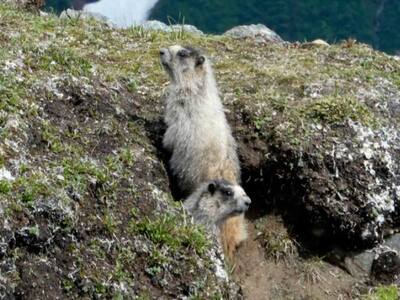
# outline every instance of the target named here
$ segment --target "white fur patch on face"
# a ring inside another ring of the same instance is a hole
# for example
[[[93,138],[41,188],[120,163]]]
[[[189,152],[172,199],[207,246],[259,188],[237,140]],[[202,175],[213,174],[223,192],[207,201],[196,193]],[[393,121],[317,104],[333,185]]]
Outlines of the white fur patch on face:
[[[235,197],[247,197],[247,195],[241,186],[237,185],[233,186],[233,188]]]
[[[169,46],[169,51],[173,54],[175,55],[176,53],[183,49],[185,49],[180,45],[174,45],[170,47]]]

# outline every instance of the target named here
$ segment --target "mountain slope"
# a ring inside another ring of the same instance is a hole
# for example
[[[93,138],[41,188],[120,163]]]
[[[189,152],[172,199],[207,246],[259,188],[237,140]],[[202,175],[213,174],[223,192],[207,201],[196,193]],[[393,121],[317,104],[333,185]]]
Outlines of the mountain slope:
[[[163,105],[162,96],[168,80],[158,61],[159,47],[175,44],[201,45],[211,56],[229,121],[239,145],[244,187],[254,202],[248,217],[254,232],[250,243],[241,249],[238,264],[227,267],[249,292],[246,277],[268,280],[275,299],[315,296],[312,291],[325,295],[317,279],[323,270],[341,272],[337,278],[350,278],[344,272],[321,260],[334,249],[340,248],[344,253],[373,246],[391,229],[399,227],[399,166],[400,148],[399,136],[400,112],[400,60],[351,41],[327,47],[318,47],[307,44],[268,44],[219,36],[197,36],[181,32],[145,31],[139,28],[119,30],[93,20],[63,20],[51,15],[44,18],[0,3],[0,292],[10,298],[34,299],[123,298],[149,299],[160,297],[175,299],[187,297],[196,299],[241,298],[236,286],[215,275],[218,253],[214,244],[200,228],[192,225],[171,192],[174,187],[166,168],[167,156],[160,145],[164,125],[162,121]],[[271,273],[251,274],[254,260],[245,265],[250,253],[256,253]],[[359,292],[350,285],[344,291],[334,288],[329,295],[354,298]],[[295,276],[286,282],[285,276],[294,272]],[[279,218],[279,226],[273,223],[275,213]]]
[[[349,38],[353,38],[372,45],[376,48],[384,51],[393,52],[400,50],[400,36],[396,29],[400,21],[400,3],[396,1],[380,1],[366,0],[348,1],[340,0],[330,1],[316,0],[298,1],[294,0],[264,1],[228,1],[210,0],[198,2],[194,1],[172,0],[160,0],[152,11],[151,18],[167,22],[177,23],[185,22],[196,26],[206,32],[221,33],[237,25],[262,23],[275,31],[285,39],[291,41],[309,41],[319,38],[332,42],[338,41]]]

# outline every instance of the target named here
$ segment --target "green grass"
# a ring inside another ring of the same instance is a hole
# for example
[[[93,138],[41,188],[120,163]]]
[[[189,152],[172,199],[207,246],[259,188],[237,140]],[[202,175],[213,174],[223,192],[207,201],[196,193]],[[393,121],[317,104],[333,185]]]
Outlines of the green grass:
[[[166,246],[175,251],[183,247],[190,247],[198,253],[203,254],[207,248],[209,242],[203,232],[199,227],[183,223],[184,221],[180,215],[166,214],[155,219],[145,218],[141,220],[132,220],[130,226],[130,230],[132,233],[144,235],[157,245],[160,246]]]
[[[24,176],[20,176],[13,182],[12,189],[19,197],[21,201],[25,204],[30,205],[41,197],[45,197],[51,194],[52,190],[49,184],[44,177],[44,174],[38,173],[31,173]]]
[[[394,285],[390,286],[382,286],[378,287],[372,292],[367,296],[365,296],[364,300],[398,300],[400,296],[400,292],[398,288]]]

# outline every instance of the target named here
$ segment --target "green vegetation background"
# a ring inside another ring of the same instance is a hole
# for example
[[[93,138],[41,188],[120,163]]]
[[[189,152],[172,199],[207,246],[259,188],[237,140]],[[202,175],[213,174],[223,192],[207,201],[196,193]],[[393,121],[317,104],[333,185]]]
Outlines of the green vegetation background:
[[[221,33],[236,25],[262,23],[274,30],[285,39],[291,41],[301,41],[321,38],[331,42],[349,38],[353,38],[372,45],[377,49],[393,53],[400,51],[400,0],[334,0],[330,1],[322,0],[261,0],[159,0],[152,12],[150,18],[160,20],[167,23],[186,23],[194,25],[205,32],[216,33]],[[70,0],[51,0],[46,3],[57,10],[68,8]]]

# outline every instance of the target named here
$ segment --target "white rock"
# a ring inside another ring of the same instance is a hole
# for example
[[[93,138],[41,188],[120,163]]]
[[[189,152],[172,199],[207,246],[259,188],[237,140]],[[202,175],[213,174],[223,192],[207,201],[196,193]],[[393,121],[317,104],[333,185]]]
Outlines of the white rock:
[[[103,15],[99,13],[90,12],[86,11],[80,11],[72,9],[68,9],[63,11],[60,15],[60,19],[88,19],[92,18],[102,22],[106,23],[111,27],[115,27],[115,23],[114,25],[108,18]]]
[[[283,39],[277,34],[266,26],[262,24],[255,25],[248,25],[238,26],[231,29],[224,33],[224,35],[229,36],[236,39],[251,38],[260,41],[267,42],[282,43]]]
[[[178,31],[188,32],[199,35],[204,35],[204,33],[192,25],[182,24],[183,25],[177,24],[168,26],[168,25],[162,22],[155,20],[148,20],[150,21],[146,21],[138,26],[146,30],[152,30],[168,32],[180,32]]]

